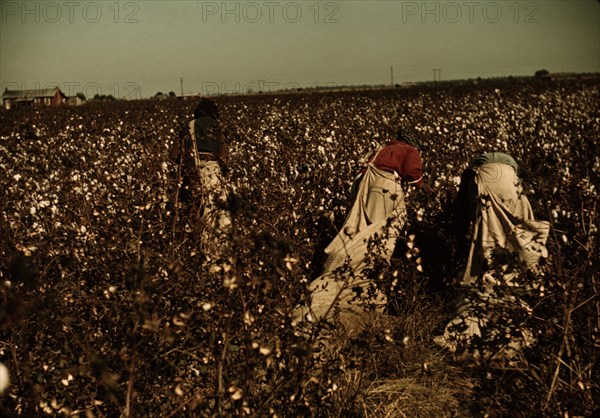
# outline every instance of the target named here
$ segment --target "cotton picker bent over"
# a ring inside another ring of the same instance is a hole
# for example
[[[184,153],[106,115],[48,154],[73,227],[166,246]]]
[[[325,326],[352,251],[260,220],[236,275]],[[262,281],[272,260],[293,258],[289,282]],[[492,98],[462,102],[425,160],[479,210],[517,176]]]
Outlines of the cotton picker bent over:
[[[395,139],[364,158],[364,167],[353,183],[353,204],[341,229],[333,240],[325,249],[326,259],[322,274],[309,285],[310,299],[307,305],[298,309],[295,316],[297,321],[338,320],[348,331],[359,330],[368,318],[371,311],[382,311],[387,301],[384,293],[367,275],[365,269],[377,258],[390,261],[397,239],[406,219],[406,208],[402,182],[422,188],[426,188],[422,175],[421,157],[414,138],[401,129]]]
[[[518,165],[511,156],[498,152],[489,152],[476,157],[463,174],[456,202],[459,237],[467,237],[468,252],[466,269],[459,286],[462,294],[455,318],[447,325],[443,334],[434,338],[435,342],[462,359],[471,358],[476,361],[512,361],[520,350],[533,344],[534,339],[526,325],[531,310],[526,301],[536,284],[532,282],[533,273],[542,257],[547,257],[546,241],[550,230],[548,222],[536,221],[529,201],[524,193]]]

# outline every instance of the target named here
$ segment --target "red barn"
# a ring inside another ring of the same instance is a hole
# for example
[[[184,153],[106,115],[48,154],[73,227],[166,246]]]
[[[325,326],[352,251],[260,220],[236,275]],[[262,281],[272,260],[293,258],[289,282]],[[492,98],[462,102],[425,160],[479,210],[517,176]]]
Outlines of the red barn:
[[[64,104],[67,102],[67,96],[57,87],[52,88],[29,90],[11,90],[5,89],[2,96],[3,106],[6,109],[10,109],[15,107],[36,105],[37,106],[56,106]]]

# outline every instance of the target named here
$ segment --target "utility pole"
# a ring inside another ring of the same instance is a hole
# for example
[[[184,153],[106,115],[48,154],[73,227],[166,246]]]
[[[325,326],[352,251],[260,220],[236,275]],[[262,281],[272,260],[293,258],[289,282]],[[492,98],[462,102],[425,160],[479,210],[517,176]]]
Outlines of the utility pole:
[[[434,70],[433,68],[434,78],[434,82],[437,81],[441,81],[441,75],[442,69],[436,68]]]
[[[181,94],[182,99],[184,95],[183,88],[183,77],[180,78]]]
[[[393,70],[393,66],[390,66],[391,80],[391,85],[393,88],[394,84]]]

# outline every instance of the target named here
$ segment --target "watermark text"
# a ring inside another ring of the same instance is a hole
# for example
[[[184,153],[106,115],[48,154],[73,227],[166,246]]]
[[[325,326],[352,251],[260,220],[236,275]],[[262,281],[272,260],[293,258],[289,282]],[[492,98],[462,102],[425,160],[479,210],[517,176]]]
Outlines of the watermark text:
[[[296,23],[303,21],[318,23],[338,23],[339,3],[334,1],[319,2],[301,1],[265,1],[261,2],[251,1],[201,1],[202,23],[214,22],[225,23],[273,23],[277,22]]]
[[[222,82],[212,81],[203,82],[198,93],[203,96],[234,95],[254,94],[283,92],[288,91],[298,91],[306,89],[329,89],[337,87],[335,83],[317,83],[310,85],[302,85],[296,82],[284,82],[264,80],[256,80],[258,81],[240,82]]]
[[[538,23],[539,6],[538,2],[522,1],[451,1],[401,1],[401,15],[402,23],[414,22],[427,23],[474,23],[478,22],[497,23],[504,19],[508,19],[515,23]]]
[[[141,94],[141,87],[136,83],[131,81],[123,82],[117,82],[101,83],[93,81],[89,82],[65,81],[61,82],[51,82],[43,83],[37,82],[33,83],[19,82],[3,82],[1,86],[2,91],[46,90],[58,87],[63,94],[68,97],[73,97],[78,95],[82,95],[87,99],[111,97],[118,99],[134,100],[140,98]]]
[[[5,23],[11,22],[30,23],[73,23],[78,22],[95,23],[102,22],[125,23],[139,23],[139,6],[137,2],[129,1],[48,1],[1,1],[0,6],[0,22]]]

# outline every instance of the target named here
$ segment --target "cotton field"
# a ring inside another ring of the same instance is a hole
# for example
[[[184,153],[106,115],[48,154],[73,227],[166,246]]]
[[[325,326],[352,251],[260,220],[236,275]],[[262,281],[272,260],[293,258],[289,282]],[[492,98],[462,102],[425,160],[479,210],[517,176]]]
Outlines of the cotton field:
[[[227,239],[219,243],[221,257],[211,258],[202,243],[203,226],[194,207],[176,202],[176,168],[167,156],[172,142],[182,134],[197,102],[183,100],[90,102],[81,107],[27,108],[0,111],[0,301],[0,357],[3,387],[0,397],[0,412],[20,416],[367,416],[477,416],[495,410],[510,416],[587,416],[599,407],[600,282],[597,276],[600,169],[600,84],[597,80],[547,81],[481,81],[477,83],[442,83],[402,89],[216,97],[232,153],[226,171],[233,228]],[[551,222],[550,255],[541,269],[546,281],[529,319],[543,348],[528,353],[513,369],[471,368],[449,361],[430,339],[448,317],[453,287],[465,264],[448,232],[452,200],[457,192],[462,171],[473,157],[485,151],[509,152],[523,168],[525,189],[537,218]],[[433,190],[431,196],[407,189],[408,223],[391,264],[378,271],[382,280],[388,281],[394,308],[381,325],[355,340],[335,339],[335,346],[319,344],[332,330],[315,330],[309,339],[292,324],[290,313],[306,296],[306,286],[320,271],[322,251],[343,223],[359,161],[367,151],[391,138],[399,126],[411,127],[418,133],[426,181]]]

